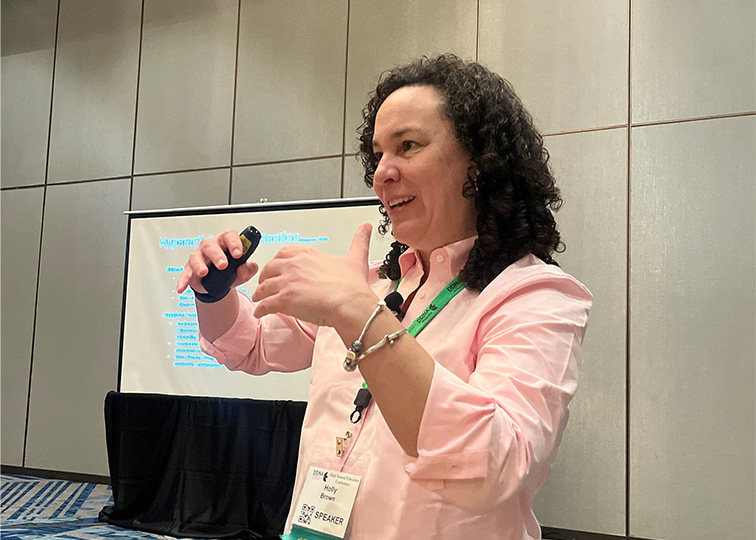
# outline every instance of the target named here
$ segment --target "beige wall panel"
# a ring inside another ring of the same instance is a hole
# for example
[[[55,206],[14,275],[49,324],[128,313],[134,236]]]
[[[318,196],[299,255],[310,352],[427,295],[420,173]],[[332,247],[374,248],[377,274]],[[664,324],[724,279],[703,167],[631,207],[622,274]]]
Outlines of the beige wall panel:
[[[528,2],[492,0],[480,0],[480,61],[510,81],[543,132],[554,132],[627,123],[628,79],[628,2],[605,2],[597,0],[578,2]]]
[[[41,267],[26,458],[26,467],[102,475],[108,474],[103,413],[105,394],[117,386],[121,306],[127,220],[123,213],[128,207],[129,179],[48,187],[45,209]]]
[[[232,191],[232,204],[255,203],[265,198],[269,202],[336,198],[340,198],[341,158],[331,158],[320,160],[233,168]]]
[[[571,415],[551,476],[537,502],[536,514],[543,525],[624,536],[625,522],[625,411],[627,221],[627,128],[547,137],[544,141],[552,156],[551,165],[565,203],[555,216],[567,251],[555,256],[563,269],[577,278],[592,291],[594,299],[584,343],[578,391],[570,407]]]
[[[223,205],[228,204],[229,194],[230,168],[216,170],[138,177],[134,178],[133,182],[131,210],[146,210]]]
[[[476,2],[468,0],[418,0],[410,2],[398,0],[386,0],[379,2],[372,0],[351,0],[347,81],[347,103],[345,133],[345,152],[350,153],[357,151],[358,145],[356,130],[362,123],[361,111],[369,99],[368,94],[374,90],[381,73],[423,55],[431,56],[451,51],[467,60],[475,58],[477,7]]]
[[[632,116],[634,122],[686,118],[756,110],[756,3],[752,0],[727,0],[716,2],[704,0],[679,0],[660,2],[653,0],[633,0],[632,5]]]
[[[372,197],[376,196],[374,190],[366,186],[364,182],[364,168],[358,156],[351,155],[344,156],[344,197]]]
[[[631,208],[630,447],[630,532],[633,536],[674,540],[698,540],[756,538],[756,474],[756,334],[756,116],[634,128],[632,134]]]
[[[61,4],[54,93],[49,169],[48,178],[50,182],[123,176],[131,174],[139,47],[141,2],[70,0]]]
[[[2,244],[2,268],[0,272],[2,287],[0,294],[2,298],[0,318],[2,322],[1,351],[1,406],[2,416],[0,424],[2,431],[0,453],[3,465],[22,466],[28,390],[31,362],[31,355],[38,261],[43,198],[43,188],[3,191],[1,196]]]
[[[180,0],[145,0],[141,70],[138,107],[135,173],[145,173],[194,169],[230,165],[234,79],[237,29],[238,3],[222,0],[187,2]]]
[[[2,122],[0,142],[2,158],[0,168],[3,187],[44,184],[46,161],[57,12],[57,0],[2,0],[1,45],[1,110]]]
[[[347,0],[318,0],[309,2],[304,10],[300,0],[265,0],[242,3],[234,146],[234,163],[239,164],[340,154],[342,146],[347,17]]]

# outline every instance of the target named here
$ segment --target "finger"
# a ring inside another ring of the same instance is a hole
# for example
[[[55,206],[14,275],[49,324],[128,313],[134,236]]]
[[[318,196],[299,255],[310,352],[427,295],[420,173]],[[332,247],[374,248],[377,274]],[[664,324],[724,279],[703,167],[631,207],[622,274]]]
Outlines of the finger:
[[[203,292],[199,279],[207,275],[208,271],[207,263],[213,263],[219,270],[227,267],[228,261],[225,251],[229,251],[235,259],[241,256],[243,248],[238,233],[232,230],[227,230],[214,237],[206,238],[201,242],[197,250],[191,254],[177,282],[177,292],[181,293],[190,285],[196,290]]]
[[[201,277],[207,274],[208,270],[205,261],[204,257],[199,251],[195,251],[190,256],[181,273],[177,282],[177,291],[180,295],[189,286],[204,293],[204,289],[201,288]]]
[[[218,244],[221,249],[229,252],[233,258],[240,258],[243,252],[243,245],[240,238],[239,233],[233,230],[226,230],[218,236]]]
[[[284,283],[281,277],[275,277],[268,279],[260,279],[256,288],[250,298],[255,302],[259,302],[276,295],[280,293]]]
[[[260,282],[279,276],[283,274],[285,268],[288,266],[290,267],[290,263],[288,263],[283,260],[278,259],[274,258],[264,265],[260,273],[258,280]]]
[[[208,274],[208,261],[203,253],[198,250],[191,254],[184,269],[189,269],[191,273],[188,280],[192,281],[193,276],[201,278]]]
[[[254,311],[253,313],[255,318],[259,318],[277,312],[271,309],[270,309],[268,305],[262,302],[256,302]]]
[[[200,251],[206,262],[213,264],[217,269],[225,269],[228,265],[228,258],[225,252],[226,248],[225,243],[217,239],[212,239],[205,244],[200,246]]]
[[[185,268],[181,273],[177,281],[176,288],[177,293],[182,294],[188,285],[189,277],[190,272]]]
[[[194,289],[204,293],[204,290],[201,286],[201,282],[194,271],[187,265],[182,272],[179,277],[176,284],[176,292],[180,294],[184,292],[190,286]]]
[[[353,238],[348,252],[347,257],[356,259],[360,261],[368,262],[369,256],[370,241],[372,232],[372,225],[368,223],[364,223],[359,226]]]
[[[254,315],[256,318],[275,313],[286,313],[286,307],[289,303],[287,300],[288,296],[284,292],[279,290],[271,291],[270,290],[259,293],[260,299],[255,299],[261,287],[258,287],[252,298],[255,303]]]
[[[259,269],[259,266],[256,262],[249,261],[238,268],[237,273],[237,278],[233,285],[235,287],[243,284],[247,282],[255,276]]]

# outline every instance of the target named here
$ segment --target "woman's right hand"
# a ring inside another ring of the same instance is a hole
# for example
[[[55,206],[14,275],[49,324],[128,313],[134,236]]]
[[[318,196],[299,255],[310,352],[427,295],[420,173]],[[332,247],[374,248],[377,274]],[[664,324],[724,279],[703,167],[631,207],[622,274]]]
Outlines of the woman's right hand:
[[[177,282],[177,293],[182,293],[188,286],[198,292],[203,293],[207,292],[202,285],[201,281],[208,273],[208,264],[213,263],[220,271],[228,266],[228,261],[224,251],[226,250],[235,258],[241,257],[243,248],[238,231],[228,230],[218,235],[202,240],[199,246],[190,256]],[[260,267],[249,259],[245,264],[240,266],[237,271],[237,277],[232,286],[235,287],[249,281],[257,272]]]

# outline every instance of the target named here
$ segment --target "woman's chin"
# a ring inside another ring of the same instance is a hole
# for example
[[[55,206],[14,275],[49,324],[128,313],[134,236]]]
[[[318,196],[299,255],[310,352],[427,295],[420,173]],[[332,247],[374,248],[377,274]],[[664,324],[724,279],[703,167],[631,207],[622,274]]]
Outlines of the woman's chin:
[[[392,222],[392,234],[396,241],[411,247],[416,247],[417,241],[416,235],[411,234],[411,231],[408,231],[407,228],[400,225],[398,228],[395,223]]]

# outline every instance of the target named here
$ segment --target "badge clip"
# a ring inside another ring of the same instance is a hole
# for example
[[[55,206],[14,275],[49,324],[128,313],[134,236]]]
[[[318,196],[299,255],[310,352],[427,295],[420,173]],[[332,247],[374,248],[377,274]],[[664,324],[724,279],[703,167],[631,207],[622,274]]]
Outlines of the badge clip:
[[[346,431],[344,437],[336,437],[336,456],[340,458],[343,457],[348,445],[348,440],[352,437],[352,433],[350,431]]]

